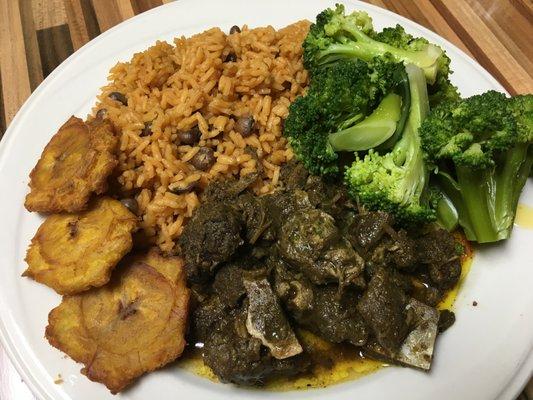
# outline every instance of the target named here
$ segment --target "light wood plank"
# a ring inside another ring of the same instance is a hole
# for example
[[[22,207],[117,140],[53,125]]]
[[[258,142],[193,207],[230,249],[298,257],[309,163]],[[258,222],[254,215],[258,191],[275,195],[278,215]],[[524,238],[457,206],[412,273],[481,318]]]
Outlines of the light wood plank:
[[[31,92],[26,57],[23,33],[19,6],[17,1],[9,0],[0,0],[0,63],[5,119],[7,126]]]
[[[133,8],[129,0],[93,0],[93,4],[100,28],[102,32],[107,30],[125,20],[134,16]]]
[[[2,89],[2,85],[1,68],[0,70],[0,140],[1,140],[4,133],[7,128],[7,125],[5,119],[4,106],[3,93]],[[2,382],[0,380],[0,387]],[[0,347],[0,352],[1,350],[1,345]]]
[[[74,50],[77,50],[90,40],[89,34],[87,28],[85,21],[81,4],[79,0],[64,0],[65,10],[66,8],[67,19],[71,37],[72,43]]]
[[[35,29],[39,30],[61,25],[67,23],[67,16],[63,0],[32,0]]]
[[[115,0],[122,20],[121,22],[134,16],[135,14],[133,7],[130,0]]]

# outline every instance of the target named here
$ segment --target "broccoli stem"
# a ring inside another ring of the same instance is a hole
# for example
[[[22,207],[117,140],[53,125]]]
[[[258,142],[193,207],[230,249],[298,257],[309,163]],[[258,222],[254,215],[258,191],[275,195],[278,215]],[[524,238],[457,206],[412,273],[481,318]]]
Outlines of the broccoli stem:
[[[400,140],[396,143],[391,151],[380,154],[372,148],[362,159],[358,154],[352,165],[346,170],[345,179],[350,195],[356,197],[359,202],[370,209],[380,209],[394,214],[397,223],[415,226],[421,223],[434,220],[434,211],[430,206],[430,198],[427,187],[429,173],[424,161],[421,140],[418,131],[429,109],[426,80],[422,69],[409,63],[405,68],[409,81],[411,96],[411,105],[408,118]]]
[[[365,114],[362,113],[358,113],[340,124],[339,129],[342,130],[346,129],[354,125],[359,122],[360,122],[365,118]]]
[[[329,142],[335,151],[359,151],[371,149],[387,141],[394,133],[401,116],[401,106],[402,102],[401,97],[393,93],[386,95],[376,109],[366,118],[362,121],[351,127],[329,135]]]
[[[457,212],[458,220],[459,224],[463,227],[467,239],[472,241],[477,239],[474,233],[468,212],[462,198],[462,193],[456,181],[448,174],[442,171],[438,171],[437,180],[440,187],[445,194],[453,204]]]
[[[460,189],[463,202],[466,212],[470,217],[471,228],[475,238],[467,238],[470,240],[475,240],[480,243],[494,242],[503,239],[500,235],[494,223],[495,220],[493,198],[491,194],[496,185],[493,179],[492,171],[481,170],[477,170],[464,166],[456,166],[457,182]]]
[[[410,113],[411,103],[411,92],[409,79],[404,67],[395,73],[395,79],[397,82],[393,91],[402,97],[401,116],[397,124],[394,134],[386,141],[378,147],[378,151],[383,151],[391,149],[397,142],[403,133],[406,124]]]
[[[533,146],[529,145],[526,154],[525,159],[521,166],[518,170],[516,176],[516,182],[514,190],[514,205],[515,213],[522,190],[528,178],[533,170]]]
[[[352,40],[348,43],[344,44],[333,44],[321,53],[322,57],[326,56],[326,62],[333,61],[340,58],[347,57],[355,57],[368,62],[377,56],[382,56],[388,53],[392,55],[395,61],[413,64],[422,69],[429,84],[435,83],[438,67],[438,58],[442,55],[442,50],[436,46],[429,44],[425,50],[407,50],[399,49],[388,44],[377,41],[372,39],[362,32],[356,25],[344,24],[342,27],[344,31],[348,33],[352,36]]]
[[[454,205],[452,200],[448,196],[448,195],[439,188],[442,196],[439,200],[437,204],[436,210],[437,222],[445,229],[450,232],[454,230],[457,226],[459,221],[459,217],[458,212]]]
[[[418,157],[423,165],[421,146],[421,140],[418,134],[418,129],[429,112],[429,104],[426,81],[421,69],[409,63],[406,68],[409,84],[411,105],[402,138],[395,147],[393,151],[395,163],[399,165],[406,163],[406,159],[413,159]],[[415,168],[410,168],[415,171],[420,171]]]
[[[526,157],[528,152],[529,143],[521,143],[506,152],[502,168],[497,173],[495,179],[495,218],[496,228],[500,238],[507,239],[510,235],[515,217],[518,202],[520,194],[529,174],[532,162],[531,158]]]
[[[474,170],[465,166],[456,165],[457,182],[448,174],[441,171],[438,175],[439,185],[453,204],[457,212],[460,224],[464,229],[467,239],[481,243],[493,242],[509,238],[514,221],[519,197],[533,164],[533,158],[527,157],[529,144],[525,143],[517,145],[503,154],[502,166],[496,170],[492,169]]]
[[[426,81],[423,71],[419,68],[411,64],[406,66],[406,70],[409,80],[411,100],[410,112],[407,120],[402,138],[393,149],[393,157],[394,161],[397,166],[403,166],[407,172],[403,181],[403,204],[408,203],[410,199],[420,196],[426,188],[428,180],[429,174],[424,162],[421,147],[421,140],[418,134],[418,129],[429,112],[429,104]]]

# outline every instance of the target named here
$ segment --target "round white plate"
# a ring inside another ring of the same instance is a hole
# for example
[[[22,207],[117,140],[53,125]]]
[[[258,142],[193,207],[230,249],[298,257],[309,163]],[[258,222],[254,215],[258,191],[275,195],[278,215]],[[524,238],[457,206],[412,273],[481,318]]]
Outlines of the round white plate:
[[[270,399],[283,397],[289,399],[347,399],[446,400],[450,399],[487,400],[495,399],[512,400],[533,370],[533,231],[515,228],[512,239],[501,245],[484,248],[476,253],[473,267],[456,303],[457,323],[439,339],[433,368],[430,374],[402,368],[388,368],[362,379],[318,390],[278,393],[240,389],[230,385],[216,384],[172,366],[144,377],[129,390],[115,398],[102,385],[91,382],[79,373],[80,366],[49,345],[43,336],[48,312],[60,302],[60,297],[46,287],[19,276],[25,268],[24,257],[27,246],[42,219],[37,215],[28,213],[23,206],[30,171],[38,159],[43,148],[62,123],[72,115],[85,117],[99,89],[105,83],[108,70],[119,60],[128,60],[135,51],[143,50],[158,39],[170,40],[176,35],[190,35],[214,26],[227,30],[234,24],[247,24],[252,27],[270,24],[278,28],[303,18],[313,20],[317,13],[336,2],[316,0],[275,0],[263,1],[237,0],[180,0],[133,18],[106,32],[82,48],[55,70],[31,96],[14,119],[0,144],[0,264],[2,271],[0,282],[0,333],[1,341],[21,375],[37,396],[43,399],[179,399]],[[362,9],[370,13],[378,28],[400,23],[411,33],[425,37],[445,48],[452,60],[453,80],[465,96],[491,89],[504,90],[485,70],[454,46],[430,31],[406,19],[377,7],[353,1],[346,1],[347,10]],[[533,185],[530,179],[521,201],[533,205]],[[59,373],[65,383],[53,384]],[[471,306],[475,299],[478,307]]]

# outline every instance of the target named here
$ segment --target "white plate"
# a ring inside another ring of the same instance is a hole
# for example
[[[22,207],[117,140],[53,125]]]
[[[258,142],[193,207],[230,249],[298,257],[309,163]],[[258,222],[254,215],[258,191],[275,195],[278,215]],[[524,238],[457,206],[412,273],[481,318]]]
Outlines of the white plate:
[[[474,400],[513,400],[533,369],[533,252],[530,247],[533,242],[533,232],[516,227],[512,239],[503,245],[485,248],[477,253],[472,270],[457,300],[457,322],[438,342],[434,366],[430,374],[402,368],[389,368],[364,378],[324,389],[284,393],[273,393],[240,389],[229,385],[215,384],[172,366],[144,377],[128,391],[116,397],[109,394],[103,385],[91,382],[79,373],[80,367],[48,344],[43,336],[48,312],[59,303],[60,297],[46,287],[19,276],[25,268],[24,258],[27,245],[42,220],[37,215],[28,213],[23,207],[29,173],[49,139],[70,115],[86,116],[98,90],[105,83],[108,70],[119,60],[128,60],[135,51],[143,50],[157,39],[169,40],[178,35],[190,35],[214,26],[227,30],[234,24],[247,24],[252,27],[270,24],[278,28],[303,18],[313,19],[324,8],[334,5],[334,1],[306,0],[273,0],[252,2],[248,0],[180,0],[135,17],[106,32],[74,54],[51,74],[32,95],[16,116],[0,144],[0,264],[3,268],[0,283],[0,337],[4,346],[23,378],[40,399],[179,399],[236,399],[267,398],[308,399],[312,398],[426,400],[463,399]],[[346,1],[348,11],[355,8],[367,10],[374,19],[377,28],[400,23],[411,33],[425,37],[445,48],[452,60],[453,80],[465,96],[491,89],[503,90],[502,86],[474,61],[442,38],[415,23],[382,9],[353,1]],[[533,204],[533,183],[529,180],[521,201]],[[52,383],[60,373],[65,382],[60,385]],[[471,307],[474,299],[480,305]]]

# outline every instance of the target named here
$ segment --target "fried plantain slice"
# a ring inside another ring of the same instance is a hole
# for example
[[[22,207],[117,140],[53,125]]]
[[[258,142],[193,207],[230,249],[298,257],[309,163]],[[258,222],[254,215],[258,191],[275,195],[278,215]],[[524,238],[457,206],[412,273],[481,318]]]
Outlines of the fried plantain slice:
[[[186,329],[189,305],[189,290],[186,285],[182,262],[176,258],[166,260],[152,254],[145,257],[129,257],[121,263],[108,285],[73,296],[65,296],[61,304],[50,312],[46,336],[51,345],[64,352],[76,361],[85,364],[81,372],[94,381],[102,383],[115,395],[141,375],[159,368],[179,357],[182,353],[186,343],[184,338]],[[136,261],[143,258],[146,262]]]
[[[117,149],[118,140],[115,136],[112,124],[107,120],[96,119],[87,124],[80,119],[72,116],[59,130],[52,138],[45,148],[38,162],[30,174],[30,193],[26,196],[25,203],[26,210],[47,213],[70,212],[80,211],[85,208],[92,192],[102,195],[107,189],[107,178],[111,173],[118,162],[115,154]]]
[[[94,201],[89,210],[73,214],[54,214],[49,216],[39,228],[31,243],[26,256],[26,261],[29,266],[23,274],[52,288],[60,294],[74,294],[95,287],[102,286],[109,281],[112,270],[117,264],[132,248],[132,232],[137,229],[138,219],[120,202],[110,198],[99,198]]]
[[[179,285],[186,285],[186,279],[184,275],[184,270],[182,258],[171,256],[163,256],[157,247],[153,247],[146,253],[141,253],[131,256],[131,262],[139,262],[148,264],[162,274],[172,282],[174,282]]]

